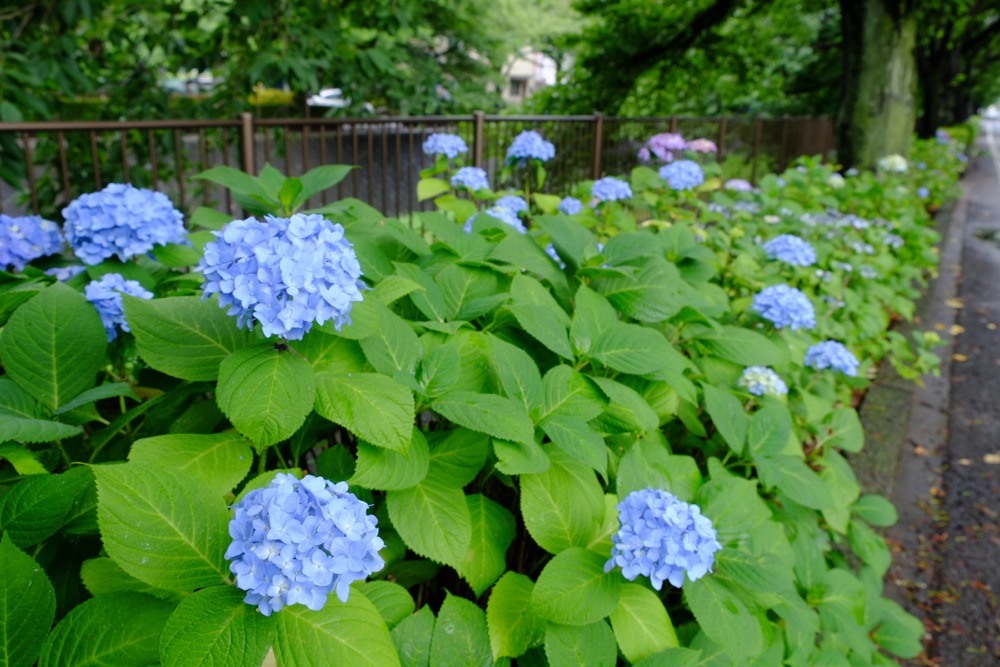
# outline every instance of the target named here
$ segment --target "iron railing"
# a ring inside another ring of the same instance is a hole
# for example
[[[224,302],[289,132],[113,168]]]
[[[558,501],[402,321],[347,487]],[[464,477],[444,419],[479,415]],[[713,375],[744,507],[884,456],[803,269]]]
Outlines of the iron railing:
[[[352,164],[360,166],[334,190],[317,196],[312,206],[349,196],[360,198],[391,216],[429,207],[415,200],[420,171],[433,163],[420,149],[425,138],[434,131],[461,134],[471,148],[465,162],[485,168],[496,186],[507,147],[520,130],[536,129],[557,146],[557,157],[545,166],[549,176],[544,190],[562,192],[578,181],[614,174],[626,174],[637,164],[636,151],[650,135],[667,131],[681,132],[687,139],[704,137],[717,142],[724,177],[755,179],[760,174],[783,169],[801,155],[833,156],[833,126],[830,118],[736,118],[641,117],[488,115],[481,112],[462,116],[305,119],[257,119],[248,113],[231,120],[194,120],[0,123],[0,213],[17,214],[30,212],[57,219],[62,208],[80,194],[100,189],[109,182],[128,182],[166,192],[188,214],[201,204],[240,214],[226,191],[193,177],[215,165],[230,165],[256,174],[266,163],[293,177],[321,164]]]

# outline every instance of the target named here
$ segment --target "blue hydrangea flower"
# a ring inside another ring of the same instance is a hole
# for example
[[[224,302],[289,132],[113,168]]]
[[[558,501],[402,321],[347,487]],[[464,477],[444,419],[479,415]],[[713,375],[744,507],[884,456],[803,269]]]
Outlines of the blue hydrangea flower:
[[[278,336],[291,340],[300,340],[315,323],[322,324],[332,319],[337,329],[351,320],[349,314],[354,302],[362,301],[361,268],[352,245],[345,237],[343,227],[319,215],[296,214],[287,219],[267,215],[262,223],[253,218],[231,222],[215,234],[216,240],[206,244],[203,257],[197,268],[205,277],[203,299],[218,293],[220,307],[229,308],[228,314],[237,316],[239,325],[252,329],[255,321],[259,323],[265,336]]]
[[[788,393],[788,386],[779,375],[769,367],[751,366],[744,370],[737,384],[751,393],[758,396],[770,395],[775,396],[782,396]]]
[[[516,229],[522,233],[526,233],[527,230],[515,211],[501,206],[495,206],[482,211],[482,214],[492,217]],[[469,218],[466,222],[463,228],[465,232],[471,232],[473,220],[481,214],[477,214]]]
[[[555,247],[552,243],[548,243],[544,250],[547,255],[555,261],[558,266],[562,269],[566,269],[566,264],[559,255]]]
[[[452,186],[456,188],[463,187],[476,191],[490,188],[488,175],[486,171],[477,167],[462,167],[455,172],[450,181]]]
[[[65,220],[64,233],[75,253],[85,264],[93,265],[115,256],[124,261],[136,255],[147,253],[156,245],[185,242],[185,234],[182,215],[165,194],[114,182],[97,193],[84,194],[69,204],[62,212]]]
[[[786,327],[795,330],[802,328],[810,329],[815,326],[815,310],[813,305],[805,294],[797,289],[782,284],[766,287],[753,297],[753,307],[761,316],[770,321],[779,329]]]
[[[663,179],[667,181],[671,189],[678,190],[690,190],[696,188],[704,183],[704,173],[701,167],[698,163],[691,160],[678,160],[659,168],[659,176]]]
[[[558,206],[558,211],[566,215],[573,215],[582,211],[584,207],[581,201],[568,195],[561,200]]]
[[[69,280],[73,277],[85,271],[85,267],[81,265],[66,265],[68,266],[53,267],[46,270],[45,274],[54,277],[61,282],[65,282]]]
[[[330,593],[335,591],[342,603],[348,601],[351,582],[364,579],[383,568],[385,563],[378,552],[385,546],[378,534],[377,519],[367,513],[369,506],[350,493],[346,482],[333,483],[321,477],[307,475],[300,481],[290,474],[279,473],[267,487],[251,491],[235,507],[235,515],[228,526],[232,541],[225,554],[239,589],[248,591],[244,600],[268,616],[288,605],[301,604],[316,612],[323,608]]]
[[[104,275],[98,280],[90,282],[85,289],[85,296],[97,309],[110,341],[117,337],[117,331],[119,327],[125,332],[131,331],[124,314],[122,294],[128,295],[148,300],[153,298],[153,293],[145,289],[136,280],[127,280],[121,275],[117,273],[109,273]]]
[[[664,580],[679,588],[683,585],[685,572],[690,581],[696,581],[712,570],[714,555],[721,547],[711,520],[702,515],[699,506],[681,501],[670,493],[659,489],[646,488],[631,493],[618,505],[620,528],[612,537],[613,544],[611,556],[604,569],[607,573],[616,566],[621,568],[623,576],[631,582],[640,576],[647,576],[656,590],[661,590]]]
[[[61,250],[63,239],[57,224],[37,216],[12,217],[0,213],[0,270],[11,267],[16,271],[21,271],[30,262],[40,257],[57,253]]]
[[[521,197],[514,195],[506,195],[497,199],[494,206],[507,209],[517,214],[528,211],[529,207],[528,203]]]
[[[527,130],[522,132],[516,137],[507,151],[506,158],[509,163],[518,162],[523,162],[529,159],[535,159],[545,162],[555,157],[555,149],[552,143],[544,139],[537,131]]]
[[[454,159],[460,154],[468,152],[468,147],[465,141],[459,136],[451,134],[436,133],[429,135],[424,142],[422,147],[425,154],[432,155],[445,155],[450,159]]]
[[[916,193],[920,199],[924,199],[929,197],[930,193],[929,189],[925,187],[918,188]]]
[[[856,376],[859,366],[859,360],[842,343],[831,340],[812,345],[807,351],[805,357],[805,365],[818,370],[830,368],[844,373],[849,376]]]
[[[774,259],[798,266],[808,267],[814,264],[817,258],[815,251],[809,243],[797,236],[788,234],[783,234],[765,243],[763,247],[769,258]]]
[[[752,191],[753,187],[751,183],[744,179],[730,179],[725,182],[725,189],[733,191]]]
[[[593,198],[599,201],[613,201],[632,198],[632,191],[630,185],[623,180],[613,177],[606,177],[595,181],[591,189],[591,194]]]

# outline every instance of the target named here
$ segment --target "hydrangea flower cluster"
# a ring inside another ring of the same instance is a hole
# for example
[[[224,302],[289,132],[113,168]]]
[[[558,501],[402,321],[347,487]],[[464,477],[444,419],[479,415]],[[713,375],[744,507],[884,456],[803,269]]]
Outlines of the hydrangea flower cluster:
[[[929,197],[930,193],[929,189],[926,187],[919,187],[916,192],[917,196],[922,199]]]
[[[522,233],[526,233],[527,229],[516,213],[512,210],[501,206],[495,206],[480,212],[485,215],[490,216],[516,229]],[[474,219],[481,214],[477,213],[468,219],[463,228],[466,233],[471,232]]]
[[[752,184],[748,181],[744,179],[730,179],[725,182],[724,186],[726,190],[747,192],[753,190]]]
[[[0,270],[13,266],[14,271],[21,271],[30,262],[39,257],[59,253],[63,240],[58,224],[38,216],[12,217],[0,213]]]
[[[788,386],[779,375],[771,368],[759,366],[750,366],[744,370],[737,384],[751,393],[757,396],[769,395],[774,396],[782,396],[788,393]]]
[[[605,177],[595,181],[591,189],[591,196],[599,202],[604,201],[614,201],[632,198],[632,191],[630,185],[623,180],[613,177]]]
[[[528,211],[529,207],[528,203],[521,197],[514,195],[506,195],[497,199],[494,205],[495,207],[504,208],[514,212],[516,214]]]
[[[185,242],[185,233],[182,215],[165,194],[124,184],[112,183],[99,192],[84,194],[69,204],[62,212],[65,220],[64,233],[75,253],[85,264],[93,265],[115,256],[124,261],[136,255],[148,252],[156,245]]]
[[[490,188],[488,175],[486,171],[478,167],[462,167],[456,171],[449,181],[454,188],[464,187],[474,191]]]
[[[568,195],[561,200],[558,206],[558,211],[566,215],[573,215],[582,211],[584,207],[581,201]]]
[[[54,277],[61,282],[65,282],[69,280],[73,277],[85,271],[85,267],[81,265],[66,265],[68,266],[53,267],[46,270],[45,274]]]
[[[842,343],[831,340],[812,345],[807,351],[805,357],[805,365],[818,370],[827,369],[834,369],[852,377],[857,375],[859,364],[858,359]]]
[[[797,236],[789,234],[783,234],[765,243],[763,247],[769,258],[785,262],[789,264],[806,267],[813,265],[817,259],[815,251],[809,243]]]
[[[90,282],[85,288],[84,292],[86,299],[96,307],[106,331],[109,342],[117,337],[117,331],[119,327],[124,331],[129,332],[130,328],[125,317],[122,295],[124,294],[148,300],[154,297],[153,293],[145,289],[136,280],[126,280],[121,274],[115,273],[103,274],[100,279]]]
[[[896,154],[890,155],[880,159],[877,164],[878,168],[882,171],[890,173],[905,173],[908,169],[908,162],[903,156]]]
[[[660,168],[658,176],[667,181],[671,189],[678,190],[690,190],[696,188],[704,183],[704,172],[699,164],[690,160],[677,160]]]
[[[785,284],[766,287],[754,296],[752,303],[753,307],[761,316],[770,321],[779,329],[786,327],[795,330],[802,328],[810,329],[815,326],[815,310],[813,305],[804,293]]]
[[[535,159],[545,162],[555,157],[555,146],[550,142],[545,140],[537,131],[527,130],[522,132],[516,137],[507,151],[506,158],[508,162],[524,162],[529,159]]]
[[[699,153],[714,153],[718,151],[717,145],[712,141],[705,138],[699,138],[687,142],[684,149]]]
[[[827,184],[831,187],[835,189],[840,189],[844,187],[846,183],[845,179],[842,175],[838,173],[833,173],[827,180]]]
[[[314,322],[321,324],[332,319],[337,328],[350,321],[349,314],[353,303],[362,300],[361,268],[352,245],[345,237],[343,228],[319,215],[295,214],[289,219],[267,216],[264,223],[252,218],[234,221],[215,233],[216,240],[206,244],[203,258],[197,267],[206,277],[202,298],[218,293],[220,307],[229,308],[228,314],[237,316],[239,325],[252,329],[254,320],[259,323],[265,336],[277,335],[289,340],[299,340],[310,330]]]
[[[639,158],[643,161],[650,161],[651,155],[654,155],[663,162],[671,162],[674,158],[674,154],[685,149],[687,144],[682,135],[678,133],[661,133],[651,137],[639,151]]]
[[[378,535],[377,518],[367,514],[368,505],[349,492],[347,482],[333,483],[321,477],[307,475],[300,481],[290,474],[278,473],[269,486],[249,492],[235,507],[235,515],[228,526],[232,542],[225,553],[239,588],[247,592],[244,602],[256,606],[266,617],[288,605],[302,604],[315,611],[323,608],[330,593],[335,591],[341,602],[347,602],[351,583],[365,578],[385,566],[379,552],[385,544]]]
[[[465,141],[460,136],[451,134],[437,133],[428,136],[424,142],[422,147],[425,154],[432,155],[445,155],[450,159],[454,159],[460,154],[468,152],[468,147]]]
[[[630,493],[618,506],[620,528],[612,537],[613,544],[611,556],[604,569],[607,573],[616,566],[621,568],[623,576],[631,582],[641,575],[648,577],[656,590],[661,590],[664,580],[678,588],[682,586],[686,572],[690,581],[696,581],[712,570],[714,555],[721,547],[711,520],[702,515],[699,506],[681,501],[669,492],[658,489],[647,488]]]

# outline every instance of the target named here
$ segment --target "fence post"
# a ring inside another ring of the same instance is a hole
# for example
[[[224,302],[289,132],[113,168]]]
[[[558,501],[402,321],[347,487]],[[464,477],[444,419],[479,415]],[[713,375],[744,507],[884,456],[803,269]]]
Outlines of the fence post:
[[[717,158],[720,164],[724,156],[726,135],[727,133],[728,117],[723,116],[720,121],[718,140],[717,149],[718,147]]]
[[[594,118],[594,137],[593,154],[592,177],[595,180],[599,179],[603,171],[603,154],[604,132],[604,113],[597,112]]]
[[[256,173],[254,152],[255,144],[253,114],[244,111],[241,115],[241,144],[242,162],[243,170],[248,174],[252,176]]]
[[[476,111],[474,114],[474,145],[473,166],[483,168],[484,142],[484,135],[485,113],[482,111]]]
[[[755,125],[755,133],[753,155],[752,176],[751,180],[756,183],[758,167],[758,161],[761,145],[762,138],[763,122],[761,118],[757,118]]]
[[[670,120],[669,132],[676,133],[678,129],[678,116],[673,115]]]

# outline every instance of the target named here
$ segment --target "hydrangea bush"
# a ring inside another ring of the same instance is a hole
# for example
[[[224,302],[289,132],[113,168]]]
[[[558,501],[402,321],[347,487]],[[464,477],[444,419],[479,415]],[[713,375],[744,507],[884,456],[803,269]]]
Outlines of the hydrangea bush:
[[[929,335],[913,344],[884,333],[893,318],[910,317],[920,281],[936,260],[927,204],[946,198],[958,170],[954,148],[934,140],[920,146],[928,170],[845,174],[835,187],[832,167],[807,158],[782,175],[763,175],[752,190],[726,189],[715,175],[691,189],[676,188],[641,164],[624,180],[632,196],[585,207],[597,183],[581,183],[570,193],[475,189],[450,183],[462,160],[442,153],[420,187],[439,209],[395,220],[352,198],[315,210],[300,210],[316,193],[346,176],[349,168],[326,166],[302,178],[285,178],[269,167],[257,177],[219,166],[202,177],[226,185],[252,217],[240,221],[200,208],[170,244],[134,251],[142,206],[104,229],[96,212],[81,217],[94,263],[65,283],[46,271],[74,266],[67,258],[38,256],[0,282],[0,578],[11,595],[0,597],[0,619],[17,619],[20,630],[6,648],[14,664],[86,664],[108,654],[121,664],[271,664],[414,664],[578,664],[582,655],[599,664],[881,664],[920,653],[923,625],[879,593],[892,556],[877,529],[893,523],[896,512],[884,498],[862,493],[850,463],[865,441],[853,401],[884,359],[915,375],[930,368]],[[792,233],[816,253],[809,267],[764,248]],[[109,290],[88,301],[91,281]]]

